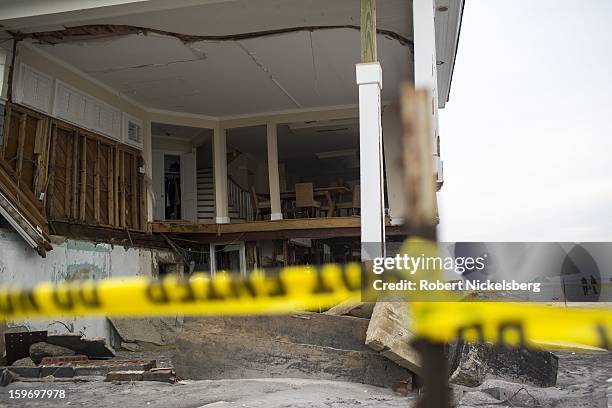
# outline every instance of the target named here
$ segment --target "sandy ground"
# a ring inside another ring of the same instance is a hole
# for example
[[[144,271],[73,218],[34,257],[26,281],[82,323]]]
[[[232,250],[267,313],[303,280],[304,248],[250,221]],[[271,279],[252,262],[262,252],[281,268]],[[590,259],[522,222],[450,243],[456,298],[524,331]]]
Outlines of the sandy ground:
[[[102,407],[114,405],[120,407],[160,407],[194,408],[203,407],[220,408],[231,407],[302,408],[319,407],[330,408],[353,407],[410,407],[415,405],[417,396],[413,393],[407,397],[396,394],[391,390],[351,383],[294,379],[182,381],[174,385],[150,382],[108,383],[99,378],[90,377],[86,382],[58,381],[17,382],[0,389],[0,407],[10,406],[43,407],[49,406]],[[559,352],[560,366],[557,386],[543,389],[489,378],[479,389],[457,388],[455,392],[460,407],[555,407],[559,408],[578,407],[607,407],[606,390],[608,385],[605,381],[612,376],[612,353],[575,354]],[[64,390],[67,396],[63,399],[40,399],[18,400],[9,398],[9,390],[57,389]],[[511,398],[507,401],[496,399],[484,390],[496,387],[502,388]]]

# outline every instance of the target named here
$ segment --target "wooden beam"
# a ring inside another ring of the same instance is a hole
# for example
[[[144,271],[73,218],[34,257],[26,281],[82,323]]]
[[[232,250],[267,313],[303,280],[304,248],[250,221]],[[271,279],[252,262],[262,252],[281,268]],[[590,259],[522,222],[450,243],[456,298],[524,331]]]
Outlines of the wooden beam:
[[[74,220],[79,219],[79,208],[78,201],[79,203],[78,186],[78,150],[79,146],[80,134],[78,130],[76,130],[73,135],[72,150],[72,172],[71,177],[72,181],[71,186],[72,190],[71,207],[71,215]]]
[[[360,27],[361,37],[361,62],[366,63],[377,62],[376,23],[376,0],[361,0],[361,23]]]
[[[87,136],[83,135],[82,140],[81,162],[80,179],[80,194],[79,217],[80,221],[84,222],[86,218],[86,204],[87,182]]]
[[[5,108],[5,118],[2,137],[2,142],[0,145],[0,158],[4,158],[5,147],[9,136],[9,132],[12,115],[12,104],[8,103]]]

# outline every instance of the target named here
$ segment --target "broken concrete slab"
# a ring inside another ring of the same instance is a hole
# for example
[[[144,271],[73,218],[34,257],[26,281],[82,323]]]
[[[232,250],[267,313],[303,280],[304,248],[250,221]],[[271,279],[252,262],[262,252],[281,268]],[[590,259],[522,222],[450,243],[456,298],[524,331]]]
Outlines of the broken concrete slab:
[[[185,379],[229,379],[252,378],[306,378],[324,380],[337,380],[354,382],[386,387],[390,387],[401,381],[405,381],[412,378],[412,373],[371,350],[365,351],[345,350],[326,346],[298,343],[265,336],[238,335],[230,333],[209,333],[188,329],[181,335],[177,336],[177,350],[173,357],[173,363],[178,377]]]
[[[46,342],[38,342],[30,345],[29,349],[30,357],[35,363],[39,364],[44,357],[53,357],[74,355],[76,353],[74,351],[68,348]]]
[[[20,366],[8,366],[10,367],[3,366],[5,367],[0,367],[0,371],[6,370],[10,371],[16,375],[20,377],[29,378],[40,378],[40,367]]]
[[[31,367],[36,367],[36,363],[29,357],[25,357],[18,360],[17,360],[10,365],[14,366]]]
[[[450,381],[453,383],[472,387],[480,385],[487,376],[513,381],[524,384],[529,384],[541,387],[548,387],[556,385],[558,366],[558,358],[552,353],[548,351],[524,348],[516,348],[486,343],[479,344],[465,343],[461,347],[455,367],[451,367]]]
[[[324,314],[339,316],[350,316],[362,318],[370,318],[372,315],[375,303],[369,302],[358,302],[354,300],[349,299],[331,308],[324,312]]]
[[[113,358],[115,355],[114,350],[106,344],[105,338],[86,338],[79,334],[62,334],[60,335],[47,335],[47,343],[64,347],[70,349],[79,354],[85,355],[89,358],[96,359],[106,359]]]
[[[419,354],[411,345],[414,338],[413,332],[411,331],[412,319],[408,306],[405,302],[377,302],[374,307],[367,331],[366,339],[365,343],[374,350],[378,351],[384,356],[399,365],[412,371],[418,375],[421,371],[421,362]]]
[[[166,318],[108,318],[123,341],[127,343],[147,343],[159,346],[166,346],[175,344],[176,332],[180,327],[180,322],[174,317]]]

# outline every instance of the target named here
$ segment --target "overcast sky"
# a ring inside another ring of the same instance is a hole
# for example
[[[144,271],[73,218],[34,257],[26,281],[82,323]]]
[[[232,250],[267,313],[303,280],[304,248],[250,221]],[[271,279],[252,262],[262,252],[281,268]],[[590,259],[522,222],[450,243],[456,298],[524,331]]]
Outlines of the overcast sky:
[[[440,195],[441,241],[612,241],[612,0],[466,0],[464,16],[450,99],[440,116],[442,158],[444,162],[445,182]]]

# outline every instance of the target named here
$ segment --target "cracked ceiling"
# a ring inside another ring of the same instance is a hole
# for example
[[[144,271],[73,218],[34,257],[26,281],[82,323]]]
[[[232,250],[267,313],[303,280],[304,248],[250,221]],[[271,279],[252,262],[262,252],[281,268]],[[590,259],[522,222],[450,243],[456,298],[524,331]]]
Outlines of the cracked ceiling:
[[[357,104],[357,94],[354,75],[355,63],[359,62],[358,0],[337,0],[333,3],[319,0],[262,0],[257,2],[235,1],[101,19],[62,27],[33,27],[20,33],[39,48],[151,108],[221,117],[295,109]],[[379,54],[384,79],[383,100],[396,101],[400,82],[412,77],[412,48],[409,1],[389,0],[378,9],[379,31]]]

